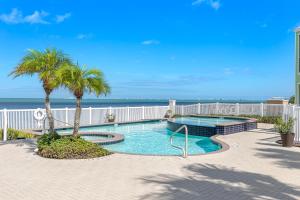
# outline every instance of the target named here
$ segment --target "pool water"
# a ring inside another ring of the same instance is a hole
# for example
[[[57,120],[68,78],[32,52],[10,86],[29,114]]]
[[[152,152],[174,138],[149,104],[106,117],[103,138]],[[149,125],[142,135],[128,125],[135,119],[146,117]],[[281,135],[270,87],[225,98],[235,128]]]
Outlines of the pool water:
[[[243,122],[246,120],[242,119],[229,118],[215,117],[178,117],[180,118],[176,118],[175,121],[177,123],[190,125],[205,126],[213,127],[217,125],[226,123],[235,122]]]
[[[104,140],[108,138],[108,136],[102,135],[104,136],[100,135],[95,135],[97,136],[91,135],[84,135],[80,137],[88,141],[98,140],[102,140],[100,139]]]
[[[117,152],[134,154],[153,155],[182,155],[182,151],[171,146],[170,143],[170,136],[173,132],[167,129],[167,122],[163,121],[159,121],[155,122],[134,123],[118,125],[119,126],[112,125],[93,127],[81,128],[80,131],[89,132],[97,131],[102,132],[107,132],[123,134],[125,138],[125,141],[115,144],[103,145],[104,148],[113,152]],[[188,151],[189,155],[196,154],[203,154],[214,151],[219,150],[221,146],[213,142],[210,138],[206,137],[189,135],[188,140]],[[185,138],[183,134],[176,134],[174,138],[173,144],[184,147]],[[87,140],[96,139],[94,138],[88,138],[93,136],[83,136]],[[66,134],[66,131],[59,131],[62,133]],[[66,130],[70,132],[70,130]]]

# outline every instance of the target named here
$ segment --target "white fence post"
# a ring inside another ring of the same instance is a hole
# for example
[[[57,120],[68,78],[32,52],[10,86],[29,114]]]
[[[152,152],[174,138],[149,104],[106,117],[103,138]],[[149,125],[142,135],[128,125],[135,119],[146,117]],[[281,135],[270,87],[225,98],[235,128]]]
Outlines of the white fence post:
[[[145,108],[146,107],[142,106],[142,120],[146,119],[145,118]]]
[[[130,121],[130,109],[131,108],[127,107],[127,121]]]
[[[285,121],[287,121],[289,117],[289,105],[283,105],[282,119]],[[294,110],[293,108],[293,112],[294,114]]]
[[[215,114],[218,114],[219,112],[219,103],[217,101],[216,105],[216,109]]]
[[[261,110],[260,116],[261,115],[263,118],[264,114],[264,105],[265,104],[261,103],[261,108],[260,106]]]
[[[89,107],[89,123],[91,126],[92,122],[92,107]]]
[[[3,111],[3,141],[7,141],[7,128],[8,122],[7,111],[5,108]]]
[[[65,110],[65,121],[67,124],[69,120],[68,119],[68,107],[66,107]],[[65,125],[66,125],[66,124],[65,123]]]
[[[296,119],[296,115],[295,106],[294,104],[292,107],[292,112],[291,116],[292,114],[292,119],[295,120],[296,120],[294,124],[293,131],[297,136],[299,134],[298,131],[297,125],[298,127],[298,120],[300,119]],[[289,118],[285,119],[288,120],[288,119]]]
[[[292,115],[294,120],[296,115],[295,110],[296,106],[294,105],[293,104]]]
[[[236,114],[237,116],[240,115],[239,112],[240,108],[239,103],[236,103]]]

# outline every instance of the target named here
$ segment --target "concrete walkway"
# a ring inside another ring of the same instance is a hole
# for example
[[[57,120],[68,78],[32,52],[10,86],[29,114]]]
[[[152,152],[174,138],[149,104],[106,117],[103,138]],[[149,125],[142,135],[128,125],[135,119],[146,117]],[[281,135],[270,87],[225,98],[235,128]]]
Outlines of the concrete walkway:
[[[270,199],[285,200],[300,199],[300,148],[283,148],[273,142],[279,137],[267,125],[260,125],[260,128],[254,131],[239,133],[218,138],[230,145],[230,149],[223,153],[200,156],[192,156],[186,159],[174,157],[137,156],[116,154],[102,158],[87,160],[54,160],[42,158],[34,154],[32,145],[20,142],[12,144],[0,144],[0,200],[7,200],[97,200],[128,200],[141,199],[150,200],[154,199],[165,200],[219,200]]]

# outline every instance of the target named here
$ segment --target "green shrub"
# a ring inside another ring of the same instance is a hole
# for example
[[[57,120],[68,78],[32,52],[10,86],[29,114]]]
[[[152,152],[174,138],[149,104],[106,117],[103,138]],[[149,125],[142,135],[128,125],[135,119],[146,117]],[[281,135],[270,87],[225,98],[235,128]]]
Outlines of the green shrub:
[[[289,99],[289,103],[291,104],[295,104],[295,96],[291,96]]]
[[[278,120],[282,118],[281,116],[267,116],[251,115],[240,115],[240,117],[253,118],[257,119],[258,124],[259,123],[262,123],[275,124]]]
[[[292,130],[294,123],[294,119],[290,118],[289,118],[287,122],[283,121],[282,119],[278,119],[276,123],[275,124],[275,129],[280,133],[284,134],[288,134],[292,132]]]
[[[64,136],[58,139],[53,140],[53,138],[47,134],[45,134],[49,136],[42,136],[38,141],[38,150],[39,148],[38,154],[42,156],[42,157],[58,159],[82,159],[99,157],[109,155],[110,153],[106,150],[102,148],[98,145],[87,141],[79,137],[69,136]]]
[[[9,140],[13,140],[27,138],[33,138],[36,136],[33,134],[22,131],[9,128],[7,131],[7,139]],[[3,140],[3,129],[1,129],[0,132],[0,140]]]
[[[44,134],[38,138],[37,142],[38,146],[50,145],[50,144],[56,140],[61,138],[60,134],[59,136],[55,131],[54,133]]]

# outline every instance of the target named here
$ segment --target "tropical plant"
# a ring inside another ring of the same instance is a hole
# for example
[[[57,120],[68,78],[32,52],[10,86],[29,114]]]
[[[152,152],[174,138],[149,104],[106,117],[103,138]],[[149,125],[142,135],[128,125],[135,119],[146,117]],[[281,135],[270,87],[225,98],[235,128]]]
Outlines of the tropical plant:
[[[292,129],[294,124],[294,119],[290,118],[285,122],[281,117],[280,120],[279,118],[275,124],[275,128],[279,133],[284,134],[288,134],[292,133]]]
[[[69,136],[65,136],[58,138],[54,140],[47,134],[44,134],[38,143],[38,154],[43,157],[49,158],[60,159],[83,159],[99,157],[109,155],[110,153],[97,144],[87,141],[79,137]]]
[[[92,93],[98,96],[102,94],[107,94],[110,92],[110,88],[104,79],[103,74],[100,70],[96,69],[88,69],[82,68],[78,65],[71,66],[67,65],[56,72],[58,73],[57,77],[60,77],[60,84],[68,89],[76,98],[76,108],[74,122],[73,136],[77,136],[80,124],[81,106],[81,100],[85,92]]]
[[[8,128],[7,133],[7,139],[10,140],[22,139],[33,138],[37,136],[31,133],[29,133],[25,131],[17,130],[10,128]],[[0,129],[0,140],[4,139],[3,138],[3,129]]]
[[[167,118],[172,118],[173,116],[173,111],[169,109],[170,110],[167,110],[164,117]]]
[[[63,66],[71,65],[71,59],[65,54],[61,51],[54,48],[48,48],[43,51],[39,51],[30,49],[27,54],[23,57],[21,61],[17,66],[11,73],[14,78],[25,75],[29,75],[31,76],[37,74],[42,84],[45,94],[45,104],[46,112],[49,123],[49,132],[52,133],[54,132],[54,121],[53,116],[51,111],[50,100],[50,95],[54,89],[56,89],[59,85],[58,79],[57,79],[55,71]]]
[[[258,124],[259,123],[263,123],[274,124],[283,117],[281,116],[268,116],[252,115],[239,115],[240,117],[253,118],[257,119]]]
[[[114,122],[116,117],[116,115],[112,113],[106,113],[106,120],[109,122]]]
[[[291,96],[289,100],[290,105],[291,104],[295,104],[295,96]]]

